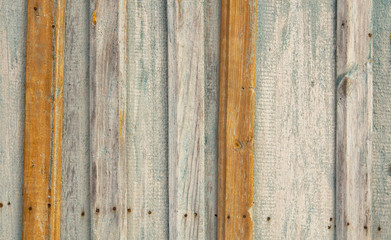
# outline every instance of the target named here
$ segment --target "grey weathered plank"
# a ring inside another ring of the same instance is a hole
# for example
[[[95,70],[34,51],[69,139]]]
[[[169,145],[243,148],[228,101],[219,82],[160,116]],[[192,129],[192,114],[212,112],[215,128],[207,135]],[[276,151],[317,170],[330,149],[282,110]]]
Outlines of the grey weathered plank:
[[[336,145],[337,149],[336,160],[337,179],[336,190],[336,209],[337,239],[370,239],[370,231],[371,227],[370,218],[371,198],[370,193],[372,145],[371,141],[372,127],[372,61],[371,36],[371,0],[338,0],[337,5],[337,64],[337,122]]]
[[[124,0],[90,0],[91,15],[90,24],[90,123],[91,197],[91,233],[93,239],[126,239],[127,231],[127,225],[126,216],[127,212],[126,199],[126,148],[125,144],[126,72],[126,5]]]
[[[335,135],[335,52],[334,30],[335,20],[335,1],[331,0],[306,1],[302,0],[282,1],[262,0],[258,2],[257,59],[256,82],[254,168],[254,239],[334,239]]]
[[[126,122],[127,134],[127,160],[128,206],[129,210],[128,215],[128,239],[168,239],[168,113],[167,58],[167,26],[166,17],[167,5],[165,1],[143,0],[132,0],[127,2],[128,8],[127,77],[127,118]]]
[[[391,107],[390,103],[391,95],[391,7],[391,1],[379,0],[373,0],[373,10],[372,12],[373,30],[372,34],[373,38],[373,122],[373,162],[372,160],[373,171],[371,184],[372,194],[372,239],[391,239],[391,229],[390,225],[391,219],[391,203],[389,195],[391,191],[391,133]]]
[[[204,10],[205,37],[204,41],[205,53],[205,77],[206,77],[204,85],[205,117],[205,218],[205,239],[217,239],[217,213],[218,209],[217,202],[217,194],[218,190],[217,186],[218,172],[218,120],[219,98],[218,89],[219,77],[219,52],[220,46],[219,42],[220,38],[220,24],[221,0],[206,0]]]
[[[26,1],[1,0],[0,5],[0,106],[0,180],[0,239],[5,240],[22,238],[22,201],[23,169],[24,101],[25,57],[26,35]]]
[[[89,0],[66,0],[65,57],[64,80],[63,90],[64,92],[63,124],[62,165],[61,236],[62,239],[90,239],[90,170],[89,147],[89,36]]]
[[[169,0],[167,8],[168,22],[168,72],[169,126],[169,216],[169,238],[173,240],[178,239],[204,239],[206,218],[205,203],[205,130],[204,86],[205,80],[204,49],[204,1],[181,1]]]

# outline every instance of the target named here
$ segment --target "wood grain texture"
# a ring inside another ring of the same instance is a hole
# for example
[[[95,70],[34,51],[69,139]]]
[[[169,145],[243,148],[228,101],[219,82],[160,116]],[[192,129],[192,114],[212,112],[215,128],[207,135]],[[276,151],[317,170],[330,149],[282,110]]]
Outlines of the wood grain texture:
[[[169,136],[169,232],[169,239],[205,239],[206,215],[205,208],[205,106],[204,89],[205,79],[204,44],[204,1],[176,0],[169,0],[167,4],[168,26],[168,76]]]
[[[0,240],[14,240],[22,238],[22,199],[23,171],[24,103],[25,56],[26,32],[26,2],[21,0],[16,1],[10,0],[1,0],[0,3],[0,102],[0,203]]]
[[[90,7],[90,111],[90,132],[91,188],[91,210],[92,218],[91,228],[92,239],[126,239],[127,229],[126,215],[127,211],[126,202],[126,148],[125,144],[126,98],[126,0],[90,0]]]
[[[391,109],[390,101],[391,97],[391,80],[390,82],[391,71],[391,1],[377,0],[373,0],[373,9],[372,14],[373,30],[372,34],[373,38],[373,129],[373,153],[372,164],[373,168],[371,186],[372,194],[371,225],[372,239],[391,239],[391,229],[390,225],[391,219],[391,203],[389,195],[391,191]]]
[[[256,1],[250,0],[231,1],[227,0],[222,2],[220,65],[220,82],[219,159],[219,192],[218,239],[252,239],[253,233],[253,221],[252,217],[253,197],[254,124],[255,80],[256,21],[257,11]]]
[[[89,0],[67,0],[66,9],[65,56],[64,82],[63,139],[62,154],[63,156],[62,163],[61,236],[62,239],[90,239],[90,170],[89,147],[89,25]]]
[[[337,5],[337,99],[337,167],[337,183],[336,188],[337,194],[336,207],[337,239],[371,239],[370,233],[371,225],[370,220],[371,198],[370,194],[372,137],[372,43],[371,36],[371,0],[362,1],[338,0]]]
[[[219,87],[219,56],[220,24],[221,0],[207,0],[204,2],[205,6],[204,14],[205,34],[204,44],[205,52],[205,83],[204,87],[205,124],[205,218],[206,216],[205,223],[206,227],[205,232],[205,239],[217,239],[217,221],[218,205],[217,201],[218,189],[218,131]]]
[[[254,239],[334,239],[335,229],[334,203],[335,195],[335,72],[335,1],[306,1],[300,0],[286,1],[260,0],[258,4],[257,56],[254,151]]]
[[[128,239],[168,239],[168,200],[168,120],[167,37],[167,5],[165,1],[143,0],[131,0],[127,2],[128,8],[127,76],[127,118],[126,122],[127,156],[128,210]]]
[[[61,229],[61,192],[62,170],[62,140],[63,118],[63,89],[64,67],[65,22],[65,0],[56,0],[55,19],[54,31],[55,31],[54,38],[55,47],[54,52],[54,76],[52,94],[52,112],[51,116],[52,120],[52,157],[50,179],[51,179],[50,194],[50,213],[49,217],[50,225],[50,239],[60,239]]]
[[[65,22],[64,18],[65,8],[65,0],[58,1],[54,4],[50,1],[44,0],[40,1],[27,1],[27,39],[26,44],[25,121],[23,204],[23,239],[60,239],[61,166],[62,124],[62,105],[64,33]]]

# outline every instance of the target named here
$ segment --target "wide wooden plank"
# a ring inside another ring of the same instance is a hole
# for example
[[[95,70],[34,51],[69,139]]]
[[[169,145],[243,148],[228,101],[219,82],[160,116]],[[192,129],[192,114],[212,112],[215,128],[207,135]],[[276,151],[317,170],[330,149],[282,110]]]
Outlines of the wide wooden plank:
[[[337,239],[371,239],[370,231],[371,227],[370,218],[371,198],[370,194],[372,141],[372,74],[371,23],[371,0],[338,0],[337,5],[337,70],[337,135],[337,156],[336,163],[337,174],[336,195]]]
[[[372,217],[371,215],[372,222],[371,227],[372,239],[391,239],[391,230],[390,226],[391,218],[391,203],[389,195],[391,191],[391,165],[390,161],[391,157],[391,107],[390,103],[391,97],[391,43],[391,1],[373,0],[373,9],[372,13],[373,29],[372,35],[373,41],[373,124],[373,155],[372,164],[373,168],[371,185],[372,193]]]
[[[126,88],[126,0],[90,0],[90,7],[90,111],[90,146],[91,174],[90,178],[91,184],[91,228],[92,239],[126,239],[127,229],[126,216],[127,212],[126,199],[126,148],[125,144]]]
[[[184,1],[169,0],[167,4],[168,26],[168,83],[169,129],[169,212],[169,239],[204,239],[206,219],[205,206],[205,120],[204,94],[205,74],[204,49],[204,1]]]
[[[253,221],[252,217],[253,197],[254,131],[255,69],[256,27],[257,5],[255,0],[241,0],[237,1],[225,0],[222,2],[220,64],[220,88],[219,153],[219,192],[218,239],[252,239],[253,233]]]
[[[67,0],[66,7],[65,57],[64,80],[64,121],[63,125],[62,168],[61,233],[61,239],[90,239],[90,184],[89,133],[89,22],[89,0]]]
[[[0,201],[0,239],[5,239],[14,240],[22,238],[22,207],[23,161],[24,93],[25,65],[26,23],[26,1],[22,0],[1,0],[0,5],[0,106]]]
[[[23,202],[23,239],[40,239],[45,238],[60,239],[61,162],[62,150],[62,111],[64,48],[64,34],[65,22],[64,18],[65,8],[65,0],[54,2],[43,0],[41,1],[27,1],[27,39],[26,43],[25,122]]]
[[[220,24],[221,0],[206,0],[205,3],[204,17],[205,27],[205,37],[204,41],[205,51],[205,76],[206,76],[204,88],[205,123],[205,212],[205,223],[206,227],[205,232],[205,239],[216,239],[217,235],[217,221],[218,205],[217,201],[218,189],[218,131],[219,87],[219,54]]]
[[[281,1],[261,0],[258,4],[257,54],[254,155],[254,239],[334,239],[335,163],[335,42],[334,38],[335,14],[335,1],[329,0],[306,1],[302,0]]]
[[[167,5],[165,1],[145,0],[132,0],[127,2],[128,8],[127,72],[127,118],[126,122],[127,154],[128,212],[128,239],[168,239],[168,107],[167,56]]]

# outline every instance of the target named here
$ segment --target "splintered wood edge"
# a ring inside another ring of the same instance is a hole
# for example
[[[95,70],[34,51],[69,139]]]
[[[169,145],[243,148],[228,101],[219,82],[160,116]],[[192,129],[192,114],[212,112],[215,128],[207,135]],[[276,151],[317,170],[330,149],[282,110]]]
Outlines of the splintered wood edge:
[[[220,97],[219,120],[219,144],[218,209],[218,239],[252,239],[253,223],[252,217],[254,149],[253,143],[254,129],[255,94],[254,90],[255,84],[255,61],[256,39],[256,16],[257,12],[256,1],[238,1],[222,0],[221,22],[220,55]]]

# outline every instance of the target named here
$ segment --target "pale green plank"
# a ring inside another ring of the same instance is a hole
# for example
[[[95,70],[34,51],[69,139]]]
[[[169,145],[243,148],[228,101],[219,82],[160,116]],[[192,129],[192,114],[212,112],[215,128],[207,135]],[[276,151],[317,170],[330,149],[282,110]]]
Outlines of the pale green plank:
[[[21,239],[22,235],[22,201],[23,167],[24,121],[24,90],[25,68],[26,19],[26,2],[21,0],[0,0],[0,107],[0,212],[0,240],[6,240]]]
[[[146,0],[131,0],[127,2],[128,10],[127,73],[127,94],[127,119],[126,123],[127,133],[127,174],[128,206],[130,213],[128,211],[128,239],[168,239],[168,139],[167,56],[167,6],[164,1]]]
[[[169,238],[173,240],[180,239],[204,239],[206,226],[205,195],[205,69],[205,59],[204,36],[205,32],[204,19],[205,6],[203,1],[183,1],[169,0],[167,4],[168,26],[168,76],[169,136],[169,212]]]
[[[335,0],[306,1],[302,0],[283,1],[261,0],[258,3],[256,82],[254,168],[254,239],[334,239],[335,157],[335,8]]]
[[[90,59],[90,103],[89,107],[90,113],[90,164],[91,173],[90,177],[91,187],[91,235],[92,239],[110,240],[127,239],[127,206],[126,194],[127,190],[126,173],[126,145],[125,141],[126,117],[126,7],[124,0],[90,0],[90,49],[89,53]]]
[[[63,119],[62,166],[61,235],[61,239],[90,239],[90,178],[89,137],[89,23],[89,0],[66,0],[65,54],[63,94]]]
[[[391,192],[391,107],[390,103],[391,99],[391,1],[387,0],[373,0],[373,13],[372,11],[373,30],[372,34],[373,40],[373,121],[373,157],[372,188],[372,239],[391,239],[391,200],[390,196]]]
[[[371,0],[337,0],[337,19],[336,30],[337,48],[336,63],[337,89],[336,148],[336,238],[350,240],[363,239],[370,239],[370,211],[371,205],[370,188],[372,153],[371,149],[372,133],[372,66],[371,59],[372,54],[370,33],[371,29]]]

